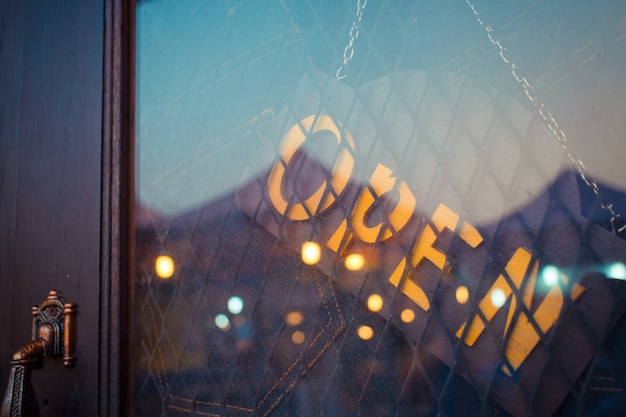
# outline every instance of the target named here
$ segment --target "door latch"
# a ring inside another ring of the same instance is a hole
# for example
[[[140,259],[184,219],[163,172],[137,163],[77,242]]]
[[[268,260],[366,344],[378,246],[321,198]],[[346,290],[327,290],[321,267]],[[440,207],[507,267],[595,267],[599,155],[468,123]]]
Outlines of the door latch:
[[[2,404],[2,417],[35,417],[39,415],[39,409],[31,382],[31,369],[40,367],[44,357],[57,356],[62,356],[65,367],[74,367],[76,360],[75,352],[76,318],[77,307],[75,303],[64,302],[60,291],[51,290],[46,300],[39,306],[32,307],[32,340],[17,350],[12,359],[8,386]]]

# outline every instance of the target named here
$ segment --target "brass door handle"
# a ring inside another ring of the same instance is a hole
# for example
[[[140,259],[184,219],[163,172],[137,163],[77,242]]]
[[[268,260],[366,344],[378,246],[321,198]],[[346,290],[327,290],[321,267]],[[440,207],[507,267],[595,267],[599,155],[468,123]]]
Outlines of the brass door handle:
[[[59,291],[52,290],[45,301],[39,306],[32,307],[32,340],[23,346],[13,355],[8,386],[2,404],[2,417],[35,417],[39,415],[39,409],[31,382],[31,370],[40,366],[43,358],[47,356],[63,356],[65,367],[71,367],[75,366],[75,321],[77,306],[73,303],[66,303]]]

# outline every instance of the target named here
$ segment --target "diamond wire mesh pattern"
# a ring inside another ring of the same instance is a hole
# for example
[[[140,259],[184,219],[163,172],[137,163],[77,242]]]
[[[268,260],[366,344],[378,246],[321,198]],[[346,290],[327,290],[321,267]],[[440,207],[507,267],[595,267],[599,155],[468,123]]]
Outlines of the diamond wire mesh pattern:
[[[235,171],[237,188],[192,208],[176,208],[168,215],[159,215],[142,205],[138,211],[137,225],[135,414],[140,416],[399,415],[603,415],[625,411],[624,320],[621,315],[625,299],[623,283],[608,280],[594,268],[625,257],[623,238],[610,234],[605,201],[624,209],[625,195],[604,186],[599,198],[574,168],[562,173],[559,168],[571,162],[510,70],[516,51],[537,43],[534,27],[549,28],[555,40],[537,63],[518,61],[543,97],[562,90],[598,52],[619,50],[626,28],[623,7],[608,20],[605,31],[590,31],[571,44],[559,44],[570,23],[561,15],[567,4],[540,1],[508,8],[481,4],[483,12],[460,1],[432,2],[364,1],[353,56],[346,62],[344,49],[355,21],[357,2],[274,2],[259,7],[235,22],[255,28],[252,46],[202,74],[200,82],[190,76],[188,95],[206,97],[206,114],[224,110],[216,95],[224,85],[234,115],[189,157],[163,172],[158,140],[139,138],[139,198],[185,194],[197,167],[210,165],[220,158],[241,159]],[[268,193],[271,166],[282,166],[286,175],[280,187],[288,194],[287,208],[306,201],[319,184],[333,184],[332,166],[344,149],[355,164],[346,187],[326,186],[320,202],[331,196],[336,202],[324,210],[303,204],[305,221],[290,220],[288,211],[277,210]],[[562,282],[562,311],[547,329],[539,312],[549,295],[526,295],[537,286],[532,270],[534,263],[566,267],[569,282]],[[361,196],[368,193],[375,199],[364,216],[364,227],[382,226],[372,242],[363,242],[357,225],[348,220],[335,251],[325,247],[343,219],[351,219]],[[328,114],[344,139],[347,131],[354,137],[354,148],[303,125],[306,116]],[[399,227],[388,220],[399,201],[402,180],[419,200],[410,219]],[[507,347],[516,341],[517,322],[525,322],[526,334],[538,339],[521,367],[507,353]],[[288,160],[281,152],[281,140],[293,125],[314,145]],[[480,304],[498,278],[511,293],[492,317]],[[443,267],[432,258],[414,263],[415,253],[427,230],[433,231],[435,250],[444,255]],[[323,261],[310,267],[301,261],[300,244],[307,239],[321,242]],[[175,276],[166,280],[156,278],[153,259],[164,253],[175,260]],[[366,254],[369,268],[357,273],[344,271],[343,257],[358,252]],[[381,164],[393,171],[394,189],[382,193],[373,177]],[[213,4],[210,12],[237,19],[245,3],[226,2],[224,10]],[[429,307],[417,308],[406,286],[412,281],[423,288]],[[443,204],[461,217],[449,228],[441,227],[436,214]],[[181,105],[179,95],[170,100],[164,92],[157,105],[163,117]],[[515,252],[532,254],[521,275],[508,266]],[[473,227],[483,240],[476,248],[460,237],[464,223]],[[385,310],[373,312],[366,302],[372,293],[382,294]],[[472,320],[482,329],[473,347],[467,345]],[[205,170],[211,181],[233,181],[216,168]],[[469,289],[469,303],[457,302],[456,291],[461,285]],[[265,158],[270,162],[263,172],[243,168]],[[143,153],[152,155],[161,165],[151,173]],[[234,296],[244,302],[242,311],[228,310]],[[395,267],[404,259],[400,279],[390,286]],[[418,317],[407,323],[400,316],[407,309]],[[343,62],[346,78],[337,81],[334,76]],[[488,36],[484,25],[490,15],[495,23]],[[169,141],[167,153],[175,153],[176,142]],[[583,285],[582,295],[574,296],[577,282]],[[276,19],[286,26],[266,29]],[[279,87],[272,75],[285,77]],[[359,332],[370,329],[371,339]]]

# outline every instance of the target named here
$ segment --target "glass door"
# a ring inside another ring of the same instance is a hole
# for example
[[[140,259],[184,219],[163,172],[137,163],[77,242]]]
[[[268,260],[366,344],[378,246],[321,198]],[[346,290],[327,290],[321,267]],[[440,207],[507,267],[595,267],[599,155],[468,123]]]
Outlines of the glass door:
[[[133,307],[133,409],[136,416],[292,416],[581,415],[626,410],[625,321],[622,314],[626,299],[626,165],[621,162],[626,148],[626,5],[622,2],[530,2],[349,0],[345,1],[188,1],[146,0],[137,2],[135,281]]]

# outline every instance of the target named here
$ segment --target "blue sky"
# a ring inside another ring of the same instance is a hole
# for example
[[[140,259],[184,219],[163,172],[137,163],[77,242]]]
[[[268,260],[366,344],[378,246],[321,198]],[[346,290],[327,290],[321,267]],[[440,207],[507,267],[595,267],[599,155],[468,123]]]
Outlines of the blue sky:
[[[473,1],[484,23],[482,27],[466,1],[367,1],[346,80],[333,80],[349,38],[349,30],[355,18],[356,1],[176,1],[152,0],[138,3],[137,48],[137,175],[139,200],[163,214],[174,214],[205,203],[230,191],[269,167],[287,123],[279,114],[290,113],[305,79],[313,74],[326,76],[330,81],[318,84],[314,94],[331,108],[330,99],[340,103],[342,86],[350,97],[369,102],[389,103],[389,94],[373,89],[385,80],[407,79],[397,75],[407,71],[423,71],[426,78],[443,74],[441,80],[469,79],[473,89],[491,91],[491,103],[480,101],[449,104],[449,115],[453,122],[471,117],[474,106],[495,112],[501,96],[520,104],[516,111],[537,115],[522,86],[511,74],[511,62],[534,89],[533,97],[549,109],[565,134],[567,151],[578,155],[594,178],[619,186],[626,177],[626,164],[620,162],[626,148],[626,70],[626,1],[587,2],[582,0],[517,2]],[[501,58],[498,47],[487,38],[486,24],[493,28],[493,38],[499,40],[508,63]],[[446,91],[454,90],[454,82],[440,87]],[[391,142],[395,140],[379,137],[371,140]],[[374,136],[384,134],[376,126]]]

